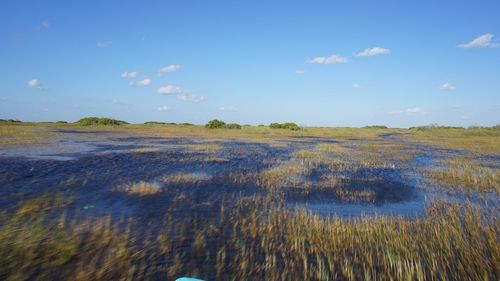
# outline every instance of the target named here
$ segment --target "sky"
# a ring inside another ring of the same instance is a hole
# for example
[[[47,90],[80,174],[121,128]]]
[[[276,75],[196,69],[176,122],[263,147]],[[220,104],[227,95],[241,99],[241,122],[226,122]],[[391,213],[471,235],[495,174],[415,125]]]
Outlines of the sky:
[[[295,122],[304,126],[346,126],[385,125],[393,127],[407,127],[432,124],[459,126],[491,126],[500,123],[500,0],[410,1],[292,1],[197,1],[189,0],[167,1],[88,0],[84,1],[1,0],[0,8],[0,117],[32,121],[74,121],[87,116],[110,117],[134,123],[149,121],[204,123],[215,118],[242,124],[268,124],[272,122]]]

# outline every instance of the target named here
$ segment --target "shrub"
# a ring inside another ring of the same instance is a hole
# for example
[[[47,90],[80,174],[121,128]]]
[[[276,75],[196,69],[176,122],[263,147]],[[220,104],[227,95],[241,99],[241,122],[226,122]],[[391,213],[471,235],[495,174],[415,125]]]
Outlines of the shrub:
[[[69,122],[65,121],[58,121],[55,123],[62,124],[66,124]]]
[[[284,129],[294,130],[299,130],[302,128],[295,123],[289,122],[286,123],[281,123],[283,124],[277,123],[271,123],[269,127],[273,129]]]
[[[213,120],[212,120],[205,125],[206,128],[211,129],[241,129],[242,126],[236,123],[231,123],[227,124],[224,122],[220,120],[215,119]]]
[[[96,125],[113,126],[117,126],[125,124],[129,124],[128,123],[124,121],[107,118],[87,117],[88,118],[83,118],[76,122],[78,124],[82,126],[92,126]]]
[[[190,123],[179,123],[179,125],[184,126],[194,126],[194,124]]]
[[[210,121],[205,125],[206,128],[211,129],[220,129],[225,127],[226,125],[226,123],[222,121],[215,119]]]
[[[143,124],[148,125],[163,125],[167,124],[164,122],[153,121],[150,121],[146,122]]]
[[[241,129],[242,127],[242,126],[236,123],[231,123],[229,124],[228,124],[224,127],[227,129]]]
[[[365,126],[362,128],[367,129],[388,129],[388,127],[384,125],[371,125],[369,126]]]
[[[462,127],[452,126],[443,126],[436,124],[429,124],[431,125],[422,126],[412,127],[408,128],[411,130],[412,129],[419,131],[426,131],[438,129],[466,129]]]
[[[20,120],[8,119],[0,119],[0,122],[13,123],[21,123],[21,122]]]

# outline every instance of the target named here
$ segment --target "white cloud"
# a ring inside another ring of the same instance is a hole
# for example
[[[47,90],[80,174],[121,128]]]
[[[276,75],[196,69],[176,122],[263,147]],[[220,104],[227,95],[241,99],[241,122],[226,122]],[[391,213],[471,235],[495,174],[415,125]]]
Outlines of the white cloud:
[[[413,108],[408,108],[405,110],[396,111],[388,112],[389,115],[399,115],[404,113],[409,114],[423,114],[428,113],[421,108],[419,107],[411,107]]]
[[[452,91],[456,89],[457,88],[449,83],[445,83],[440,86],[440,90],[445,91]]]
[[[96,46],[99,48],[103,48],[110,47],[112,43],[111,41],[100,41],[96,43]]]
[[[478,37],[467,43],[460,44],[456,47],[461,48],[495,48],[500,46],[500,44],[493,40],[494,35],[489,33],[488,33]]]
[[[187,93],[183,92],[177,96],[177,99],[184,101],[197,102],[204,100],[204,98],[203,96],[191,95]]]
[[[121,77],[126,78],[136,78],[138,74],[139,73],[134,71],[132,72],[128,72],[126,71],[122,73],[121,76]]]
[[[150,78],[145,77],[143,80],[136,81],[130,82],[131,87],[132,86],[139,87],[143,87],[151,85],[152,81]]]
[[[301,75],[299,74],[303,74],[306,72],[303,70],[296,70],[295,73]]]
[[[316,57],[312,59],[309,63],[314,64],[336,64],[347,63],[347,58],[342,57],[338,55],[332,55],[328,57]]]
[[[220,107],[219,110],[224,111],[230,112],[234,112],[238,110],[233,106],[228,106],[226,107]]]
[[[168,86],[163,86],[159,88],[158,88],[157,92],[160,94],[165,95],[174,95],[181,94],[182,92],[180,88],[181,87],[170,85],[166,85]]]
[[[410,108],[406,109],[407,114],[408,113],[415,114],[424,114],[425,112],[422,108],[418,107],[412,107],[414,108]]]
[[[356,83],[355,82],[352,86],[353,89],[360,89],[361,87],[362,86]]]
[[[163,111],[161,112],[165,111],[168,111],[169,109],[169,107],[165,105],[163,106],[158,107],[158,111]]]
[[[171,85],[166,85],[168,86],[163,86],[159,88],[158,88],[157,92],[160,94],[165,95],[177,95],[177,99],[180,100],[184,101],[197,102],[204,100],[204,96],[192,95],[186,92],[182,91],[180,87]]]
[[[356,54],[356,56],[361,57],[369,57],[381,55],[385,55],[390,54],[390,50],[385,48],[377,47],[373,47],[375,48],[368,48],[361,52]]]
[[[33,79],[27,82],[27,83],[29,87],[33,88],[37,88],[42,89],[42,82],[38,79]]]
[[[180,69],[182,66],[178,64],[173,64],[164,67],[160,69],[159,69],[158,73],[160,76],[163,75],[174,72]]]

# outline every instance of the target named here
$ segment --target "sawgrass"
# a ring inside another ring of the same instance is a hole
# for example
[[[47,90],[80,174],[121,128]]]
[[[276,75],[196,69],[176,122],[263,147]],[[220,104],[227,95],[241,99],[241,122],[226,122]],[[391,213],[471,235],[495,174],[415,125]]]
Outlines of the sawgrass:
[[[500,154],[500,128],[472,128],[468,129],[458,128],[430,128],[425,130],[409,130],[402,136],[410,140],[415,140],[421,142],[421,143],[443,148],[465,150],[473,152]]]
[[[457,156],[450,160],[441,161],[441,167],[437,169],[429,169],[425,170],[425,174],[432,179],[436,180],[442,186],[453,190],[462,189],[471,192],[492,192],[500,195],[500,169],[495,167],[484,167],[480,165],[480,162],[464,157],[459,157]]]
[[[429,207],[425,216],[414,220],[384,217],[347,220],[336,218],[325,219],[303,211],[290,212],[280,204],[255,198],[239,199],[233,208],[222,207],[216,217],[200,219],[177,215],[175,204],[191,204],[188,198],[179,199],[158,223],[161,227],[145,234],[137,229],[138,221],[113,221],[108,217],[77,221],[62,216],[51,220],[42,212],[34,218],[6,215],[0,216],[0,279],[5,280],[114,280],[175,279],[186,275],[209,280],[497,280],[500,273],[500,222],[497,215],[485,214],[471,206],[437,203]]]

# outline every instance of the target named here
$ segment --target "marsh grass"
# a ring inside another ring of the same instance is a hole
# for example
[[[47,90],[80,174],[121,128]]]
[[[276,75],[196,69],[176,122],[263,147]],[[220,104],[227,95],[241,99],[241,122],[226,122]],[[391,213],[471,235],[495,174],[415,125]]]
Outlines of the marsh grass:
[[[140,181],[135,183],[131,183],[119,186],[117,188],[113,189],[118,192],[123,192],[127,193],[131,195],[142,196],[149,196],[157,194],[164,191],[165,188],[159,183],[155,182]]]
[[[160,180],[164,183],[168,185],[195,185],[211,179],[211,176],[200,173],[176,173],[176,174],[160,177],[162,178]]]
[[[348,154],[348,149],[345,148],[338,144],[319,144],[316,146],[316,150],[322,153],[334,153],[345,156],[346,155]]]
[[[294,156],[295,158],[304,159],[309,159],[316,158],[320,156],[319,154],[311,151],[305,150],[301,150],[297,152],[296,152]]]
[[[445,160],[441,161],[441,168],[425,169],[425,174],[445,187],[454,190],[464,190],[478,192],[492,192],[500,195],[500,169],[493,167],[484,167],[472,159],[468,159],[467,157],[459,157],[457,156],[450,160]]]
[[[401,136],[409,140],[416,140],[423,144],[434,146],[442,148],[465,150],[473,152],[500,154],[500,128],[472,128],[468,129],[458,128],[430,128],[425,130],[417,130],[415,129],[406,131]]]
[[[202,161],[206,162],[215,163],[224,163],[229,162],[229,160],[225,158],[213,157],[209,157],[205,158],[202,158]]]
[[[500,227],[498,216],[484,213],[471,206],[437,203],[429,207],[425,216],[414,220],[384,217],[343,220],[335,217],[326,219],[303,211],[290,212],[280,203],[254,197],[239,199],[231,208],[223,205],[216,217],[200,219],[193,217],[178,216],[177,206],[172,206],[158,222],[161,226],[159,231],[143,234],[137,228],[137,222],[113,221],[108,217],[83,221],[74,221],[63,216],[51,221],[42,213],[35,219],[16,216],[0,216],[0,278],[7,280],[41,279],[50,280],[116,280],[173,279],[187,275],[209,280],[497,280],[500,273],[500,249],[499,245]]]
[[[141,148],[137,148],[128,150],[128,152],[135,153],[144,153],[155,152],[160,151],[160,149],[155,147],[145,147]]]
[[[186,145],[186,146],[189,152],[190,151],[204,153],[213,154],[217,152],[221,149],[221,146],[217,144],[193,144],[191,145]]]
[[[279,189],[285,187],[298,187],[302,182],[302,178],[307,171],[306,168],[298,163],[292,163],[285,163],[277,165],[266,170],[262,172],[257,184],[270,190],[274,190]]]
[[[56,134],[52,132],[50,125],[44,125],[28,123],[0,123],[0,146],[24,145],[28,145],[39,144],[46,142],[56,137]]]
[[[70,123],[66,124],[46,123],[14,123],[0,122],[0,145],[12,145],[41,144],[55,138],[64,137],[56,132],[59,130],[72,130],[85,132],[90,131],[112,133],[124,133],[140,137],[184,138],[210,140],[214,139],[229,140],[238,140],[280,145],[281,141],[298,141],[297,137],[309,137],[328,138],[341,140],[358,139],[365,139],[370,140],[381,139],[380,134],[396,132],[406,132],[406,130],[382,129],[331,128],[303,128],[297,131],[289,130],[278,130],[267,127],[255,126],[244,126],[238,130],[223,129],[217,130],[207,130],[203,126],[167,125],[143,125],[124,124],[117,126],[96,125],[90,126],[82,126]]]
[[[17,216],[24,217],[37,215],[40,213],[45,213],[52,210],[64,208],[73,202],[73,199],[60,193],[53,192],[49,193],[46,193],[41,196],[35,198],[22,201],[16,213]]]

